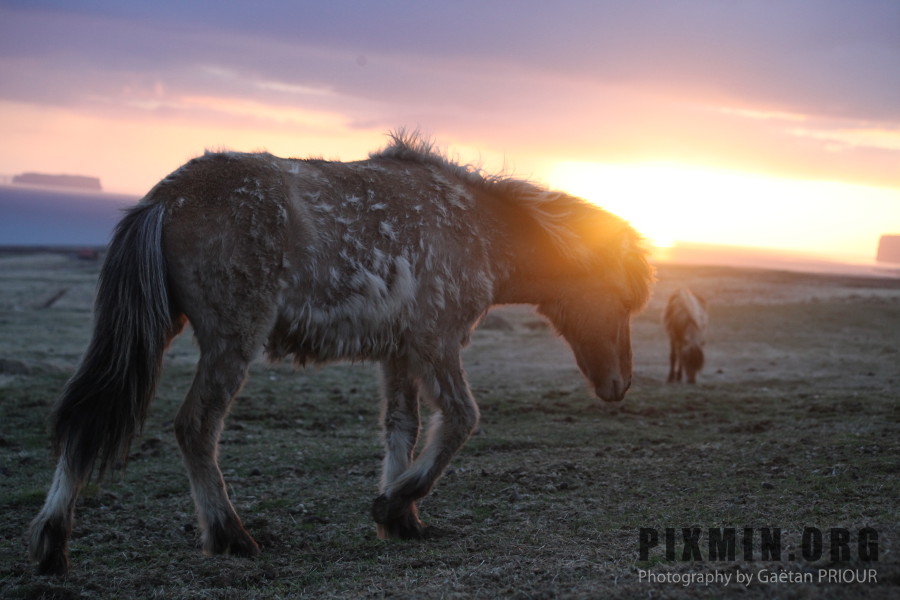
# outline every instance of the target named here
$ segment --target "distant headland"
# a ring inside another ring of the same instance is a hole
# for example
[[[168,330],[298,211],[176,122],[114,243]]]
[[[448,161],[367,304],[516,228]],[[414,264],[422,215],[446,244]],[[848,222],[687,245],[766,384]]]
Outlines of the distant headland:
[[[13,176],[12,181],[13,184],[75,189],[90,191],[102,191],[100,179],[96,177],[77,175],[59,175],[28,172]]]

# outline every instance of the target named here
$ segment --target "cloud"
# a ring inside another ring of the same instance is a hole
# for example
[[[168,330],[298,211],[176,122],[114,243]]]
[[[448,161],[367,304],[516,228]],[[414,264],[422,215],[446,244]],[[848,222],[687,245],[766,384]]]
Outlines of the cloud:
[[[764,121],[783,121],[804,122],[810,119],[805,115],[778,111],[759,109],[750,109],[730,107],[715,107],[715,110],[723,114]]]
[[[896,151],[900,151],[900,130],[892,130],[861,128],[847,128],[814,130],[802,128],[795,128],[788,131],[793,135],[821,140],[833,143],[828,148],[833,151],[840,151],[845,149],[858,147]]]
[[[296,88],[331,89],[351,97],[434,100],[432,91],[453,92],[436,84],[455,68],[503,82],[506,71],[562,75],[593,84],[635,87],[671,93],[742,98],[786,112],[900,120],[900,41],[900,5],[892,0],[869,0],[864,11],[848,0],[802,0],[754,3],[613,1],[565,2],[550,6],[542,2],[474,2],[434,3],[333,1],[316,3],[262,2],[250,9],[244,4],[174,1],[149,3],[95,2],[13,2],[19,10],[6,10],[2,53],[84,67],[89,65],[116,73],[169,74],[184,65],[213,64]]]
[[[580,155],[591,159],[679,157],[686,160],[751,164],[811,172],[831,163],[819,156],[841,145],[842,151],[882,153],[857,169],[860,177],[882,181],[896,149],[891,132],[900,126],[900,4],[892,0],[869,0],[862,11],[854,0],[785,0],[744,3],[701,0],[649,1],[487,2],[470,0],[448,3],[335,0],[311,3],[282,0],[246,4],[203,1],[186,3],[174,0],[140,3],[99,0],[78,3],[35,0],[4,2],[0,14],[0,101],[60,108],[94,117],[137,118],[256,130],[263,145],[269,135],[302,137],[329,129],[384,131],[403,124],[501,153]]]

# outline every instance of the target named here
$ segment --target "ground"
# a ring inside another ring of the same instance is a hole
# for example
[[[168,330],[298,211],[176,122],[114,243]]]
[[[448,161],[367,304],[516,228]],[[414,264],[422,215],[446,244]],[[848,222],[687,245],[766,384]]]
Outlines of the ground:
[[[79,501],[71,549],[72,571],[66,578],[36,577],[25,553],[24,532],[43,502],[53,467],[46,430],[47,413],[88,341],[97,264],[58,254],[0,256],[0,598],[128,598],[630,598],[634,597],[895,598],[900,588],[898,500],[900,461],[900,280],[720,268],[661,266],[652,304],[634,321],[635,383],[623,404],[601,404],[590,396],[566,345],[527,307],[499,308],[476,332],[464,358],[482,412],[482,424],[420,510],[436,534],[423,541],[379,541],[370,518],[382,453],[378,433],[378,371],[365,363],[301,370],[258,362],[233,409],[221,445],[221,462],[234,503],[263,550],[257,560],[202,556],[189,491],[174,439],[172,419],[189,383],[196,354],[188,332],[166,354],[164,375],[142,437],[134,442],[127,470],[88,487]],[[706,297],[712,310],[706,364],[697,385],[666,385],[667,345],[659,318],[668,293],[681,284]],[[714,537],[735,529],[735,556],[710,555],[710,529]],[[683,528],[699,528],[697,546],[684,542]],[[641,556],[640,532],[659,541]],[[780,557],[762,541],[780,533]],[[671,529],[673,549],[666,553],[667,529]]]

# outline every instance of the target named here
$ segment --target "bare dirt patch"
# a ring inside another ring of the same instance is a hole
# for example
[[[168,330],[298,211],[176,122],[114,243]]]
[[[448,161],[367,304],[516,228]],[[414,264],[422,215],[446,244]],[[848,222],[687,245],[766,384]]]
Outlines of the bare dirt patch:
[[[257,560],[202,556],[188,488],[172,432],[172,418],[188,385],[196,352],[187,333],[168,350],[163,380],[142,437],[135,442],[126,474],[87,488],[79,502],[71,551],[73,570],[66,579],[36,577],[25,555],[24,531],[42,504],[53,466],[44,425],[49,409],[88,341],[96,266],[60,256],[0,257],[0,582],[3,598],[489,598],[698,597],[807,598],[896,597],[900,580],[898,501],[900,461],[900,281],[722,268],[664,266],[651,306],[634,322],[635,384],[623,404],[599,405],[589,396],[568,349],[529,308],[503,307],[475,336],[465,355],[470,382],[482,409],[482,426],[420,509],[438,534],[422,542],[381,542],[368,515],[376,490],[380,456],[376,369],[370,365],[344,365],[296,371],[287,366],[258,363],[232,411],[219,453],[235,504],[264,551]],[[696,386],[665,384],[667,350],[659,315],[669,291],[686,284],[710,301],[711,325],[707,365]],[[711,561],[708,530],[724,531],[736,529],[735,556]],[[877,532],[877,561],[864,560],[857,541],[866,527]],[[820,569],[834,578],[875,569],[878,582],[819,581]],[[683,528],[700,528],[699,555],[684,559]],[[780,556],[763,558],[763,531],[781,533]],[[849,534],[848,555],[831,562],[831,537]],[[659,542],[640,560],[640,529],[658,531]],[[730,584],[682,582],[706,575],[731,578]],[[821,555],[803,534],[806,529],[822,533]],[[666,529],[674,529],[675,559],[666,556]],[[749,557],[743,550],[744,528],[752,529]],[[759,581],[775,572],[783,581]],[[734,579],[754,577],[747,587]]]

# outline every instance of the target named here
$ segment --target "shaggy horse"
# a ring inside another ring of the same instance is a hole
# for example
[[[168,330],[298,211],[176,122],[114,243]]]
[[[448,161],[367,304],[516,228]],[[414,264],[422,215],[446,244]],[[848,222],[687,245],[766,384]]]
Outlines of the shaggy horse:
[[[688,383],[695,383],[697,373],[704,367],[704,354],[705,332],[708,322],[707,306],[705,300],[693,294],[690,290],[682,288],[675,291],[668,300],[664,314],[664,325],[670,340],[670,366],[668,382],[680,382],[685,370]]]
[[[261,348],[274,360],[291,356],[299,364],[347,359],[380,360],[383,383],[383,473],[372,513],[380,537],[420,537],[424,531],[415,503],[429,491],[476,426],[480,415],[464,375],[460,354],[477,322],[493,304],[533,303],[571,345],[579,367],[600,399],[620,401],[631,383],[630,317],[646,303],[653,277],[639,235],[623,220],[572,196],[452,163],[421,138],[400,132],[385,149],[360,162],[284,159],[266,154],[210,153],[190,161],[157,184],[118,224],[99,279],[93,338],[79,367],[67,385],[53,414],[52,431],[58,462],[46,502],[30,528],[30,551],[41,573],[65,573],[75,500],[86,481],[125,460],[132,439],[141,429],[160,372],[163,350],[189,321],[201,351],[196,374],[173,426],[190,481],[205,552],[253,556],[259,547],[244,528],[229,499],[217,459],[217,446],[226,413]],[[412,456],[420,432],[419,397],[435,408],[421,453]]]

